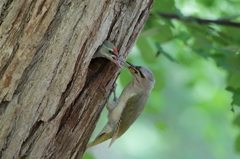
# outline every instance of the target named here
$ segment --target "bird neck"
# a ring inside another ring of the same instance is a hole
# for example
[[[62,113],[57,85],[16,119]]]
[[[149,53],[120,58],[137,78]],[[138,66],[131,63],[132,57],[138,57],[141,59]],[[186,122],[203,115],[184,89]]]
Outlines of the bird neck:
[[[102,57],[101,51],[100,47],[93,56],[92,59],[93,57],[93,59],[98,57]]]
[[[135,78],[135,80],[134,78],[131,82],[132,88],[133,90],[137,90],[141,89],[141,84],[139,80]]]
[[[143,90],[144,89],[146,91],[151,90],[153,87],[153,83],[149,81],[141,80],[135,77],[134,78],[131,82],[132,82],[133,88],[135,90]]]

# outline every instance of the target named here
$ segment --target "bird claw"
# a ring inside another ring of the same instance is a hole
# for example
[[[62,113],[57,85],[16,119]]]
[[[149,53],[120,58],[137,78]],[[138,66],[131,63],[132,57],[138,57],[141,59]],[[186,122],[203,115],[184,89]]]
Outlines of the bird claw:
[[[112,91],[114,95],[113,102],[117,102],[118,98],[116,95],[116,91],[117,83],[114,83]]]
[[[110,103],[108,99],[109,97],[107,94],[107,92],[105,88],[101,87],[99,88],[102,92],[104,96],[104,97],[102,98],[107,99],[107,103],[106,106],[109,111],[111,111],[114,107],[115,109],[115,103],[117,103],[118,98],[116,94],[116,89],[117,85],[118,84],[114,83],[112,90],[111,94],[112,92],[114,96],[112,104],[111,101]]]
[[[108,98],[107,92],[105,88],[100,87],[99,89],[101,90],[104,96],[103,98],[105,99],[109,99]]]

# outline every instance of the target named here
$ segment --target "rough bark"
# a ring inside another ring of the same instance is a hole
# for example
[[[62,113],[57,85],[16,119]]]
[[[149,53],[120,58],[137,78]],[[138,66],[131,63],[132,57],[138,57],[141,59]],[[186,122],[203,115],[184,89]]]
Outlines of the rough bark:
[[[106,101],[102,88],[105,88],[108,96],[111,92],[112,86],[120,71],[116,65],[105,59],[90,59],[103,40],[107,39],[114,43],[120,51],[120,54],[126,57],[136,40],[149,14],[153,0],[74,0],[0,0],[0,64],[0,158],[6,159],[17,158],[32,158],[36,159],[41,158],[81,158],[91,134],[94,129],[100,114]]]

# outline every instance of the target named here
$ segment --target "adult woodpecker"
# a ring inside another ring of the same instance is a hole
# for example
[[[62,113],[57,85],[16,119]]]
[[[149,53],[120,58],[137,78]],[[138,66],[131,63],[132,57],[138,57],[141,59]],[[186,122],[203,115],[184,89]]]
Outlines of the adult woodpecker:
[[[108,115],[108,122],[93,142],[88,145],[86,151],[91,147],[101,143],[111,138],[112,138],[109,148],[113,144],[115,140],[125,133],[128,129],[135,121],[139,117],[143,110],[155,82],[155,79],[153,74],[148,68],[140,66],[136,66],[128,62],[127,63],[131,66],[126,66],[133,76],[133,78],[127,85],[122,92],[119,98],[111,104],[106,106],[109,112]]]
[[[120,67],[121,67],[120,61],[124,62],[126,61],[122,60],[118,54],[118,51],[116,47],[110,42],[106,40],[105,40],[102,45],[98,48],[96,52],[93,56],[92,59],[99,57],[107,58],[109,60],[113,62]]]

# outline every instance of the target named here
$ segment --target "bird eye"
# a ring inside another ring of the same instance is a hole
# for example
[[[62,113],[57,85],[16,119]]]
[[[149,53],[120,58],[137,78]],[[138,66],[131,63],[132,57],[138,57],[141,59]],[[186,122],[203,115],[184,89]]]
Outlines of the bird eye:
[[[140,69],[141,69],[141,66],[137,66],[135,67],[137,71],[135,71],[136,74],[140,73],[140,76],[143,78],[145,78],[144,74],[142,73]]]
[[[140,70],[141,68],[141,66],[136,66],[136,69]]]
[[[116,56],[116,54],[111,50],[109,50],[109,53],[112,55]]]
[[[140,71],[140,76],[143,78],[145,78],[144,74]]]

